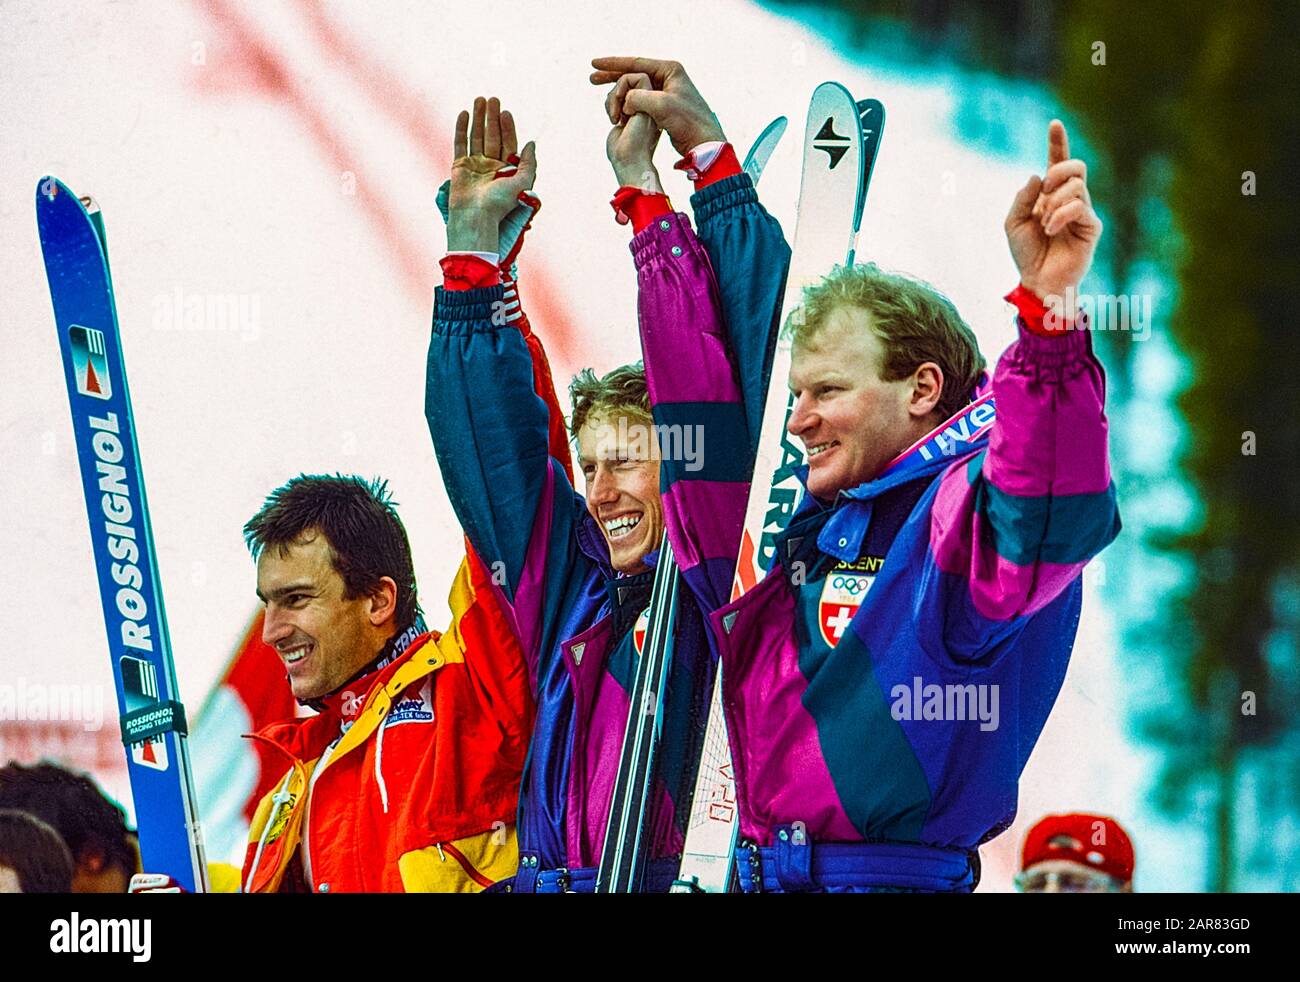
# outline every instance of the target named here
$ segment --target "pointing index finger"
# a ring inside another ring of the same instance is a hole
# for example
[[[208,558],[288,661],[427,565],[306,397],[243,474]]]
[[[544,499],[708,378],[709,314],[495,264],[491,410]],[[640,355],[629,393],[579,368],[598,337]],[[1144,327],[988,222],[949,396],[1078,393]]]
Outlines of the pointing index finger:
[[[657,59],[625,56],[595,57],[590,64],[597,70],[591,74],[592,84],[605,84],[617,80],[616,76],[638,73],[645,73],[652,79],[655,86],[661,88],[672,68],[672,63]]]
[[[1054,118],[1049,125],[1048,142],[1048,166],[1070,159],[1068,137],[1063,122]]]

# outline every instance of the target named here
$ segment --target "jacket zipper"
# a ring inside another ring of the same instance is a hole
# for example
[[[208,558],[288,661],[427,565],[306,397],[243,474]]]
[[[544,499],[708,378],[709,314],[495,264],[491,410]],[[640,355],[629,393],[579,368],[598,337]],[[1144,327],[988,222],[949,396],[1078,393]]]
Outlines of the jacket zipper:
[[[479,872],[461,851],[449,843],[441,843],[436,845],[441,854],[444,850],[452,855],[461,866],[468,877],[481,886],[485,888],[493,886],[495,882]]]
[[[311,865],[309,839],[310,835],[310,822],[315,784],[342,737],[341,735],[323,753],[312,773],[305,792],[306,800],[300,844],[302,854],[304,874],[309,888],[312,892],[316,892],[316,885],[313,878]]]

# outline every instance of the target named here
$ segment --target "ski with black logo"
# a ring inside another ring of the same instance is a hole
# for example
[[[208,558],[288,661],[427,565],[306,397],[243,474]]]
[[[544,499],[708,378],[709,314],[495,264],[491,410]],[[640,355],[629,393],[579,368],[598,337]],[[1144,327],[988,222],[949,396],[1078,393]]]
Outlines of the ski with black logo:
[[[639,892],[649,851],[645,835],[654,767],[664,719],[666,689],[675,635],[679,574],[667,536],[663,537],[648,612],[646,637],[631,690],[629,713],[594,892],[603,893]],[[773,119],[754,142],[746,156],[742,169],[757,184],[767,163],[787,128],[788,120],[783,116]]]
[[[784,325],[801,300],[803,291],[837,266],[853,262],[870,178],[883,130],[884,108],[878,100],[855,101],[844,86],[829,81],[817,87],[810,102],[805,131],[803,166],[792,252],[779,324]],[[796,508],[801,490],[795,471],[806,459],[802,445],[788,436],[785,428],[794,404],[787,385],[791,361],[791,343],[782,336],[776,346],[732,596],[733,600],[759,583],[772,561],[776,538]],[[693,797],[682,863],[674,892],[727,892],[732,886],[738,826],[737,798],[722,700],[722,679],[719,671],[710,706],[709,720]]]

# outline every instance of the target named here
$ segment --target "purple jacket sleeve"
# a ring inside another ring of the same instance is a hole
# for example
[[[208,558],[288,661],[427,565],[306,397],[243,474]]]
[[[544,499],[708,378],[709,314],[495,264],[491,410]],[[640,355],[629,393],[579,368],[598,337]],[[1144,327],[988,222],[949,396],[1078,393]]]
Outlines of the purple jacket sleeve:
[[[728,354],[717,286],[708,258],[684,214],[663,215],[635,237],[631,245],[638,273],[640,331],[651,405],[662,453],[661,483],[667,532],[684,579],[707,611],[729,602],[753,464],[752,445],[740,388]]]
[[[997,413],[986,451],[951,469],[943,476],[931,514],[931,555],[941,577],[923,577],[924,589],[944,593],[946,647],[957,657],[977,658],[992,641],[1060,596],[1078,577],[1084,565],[1119,534],[1120,522],[1108,461],[1104,373],[1092,350],[1090,334],[1084,329],[1053,338],[1036,335],[1019,325],[1019,338],[1000,358],[992,381]]]

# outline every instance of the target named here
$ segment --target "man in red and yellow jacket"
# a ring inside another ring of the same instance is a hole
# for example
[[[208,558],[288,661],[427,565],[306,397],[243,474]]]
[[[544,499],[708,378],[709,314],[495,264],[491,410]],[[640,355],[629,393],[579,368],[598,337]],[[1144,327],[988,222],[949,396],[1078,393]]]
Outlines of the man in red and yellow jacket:
[[[450,593],[452,622],[446,632],[426,633],[417,602],[409,543],[383,485],[354,478],[301,476],[274,492],[244,531],[258,564],[258,594],[266,605],[264,638],[282,657],[296,698],[318,710],[318,716],[270,725],[254,736],[284,754],[287,773],[254,813],[242,876],[244,892],[307,891],[479,892],[514,874],[519,860],[515,826],[519,785],[533,724],[534,706],[528,669],[488,564],[468,547]],[[470,162],[492,167],[520,205],[503,223],[500,254],[452,255],[443,265],[448,288],[464,288],[480,266],[495,264],[508,289],[502,319],[524,336],[533,364],[534,392],[549,407],[551,452],[572,474],[564,424],[546,355],[518,303],[514,261],[539,201],[522,190],[532,181],[518,172],[513,139],[498,159],[481,154]]]
[[[296,696],[319,711],[315,716],[270,725],[254,736],[284,754],[287,773],[254,814],[242,878],[244,892],[304,891],[477,892],[514,873],[518,861],[514,826],[518,786],[533,717],[527,672],[506,624],[492,613],[491,582],[481,561],[466,557],[451,588],[452,626],[445,633],[427,633],[417,611],[406,536],[381,486],[350,478],[302,476],[277,490],[246,531],[258,558],[258,591],[267,604],[266,637],[284,659]],[[387,531],[364,528],[367,523],[387,523]],[[363,538],[359,557],[349,539]]]

